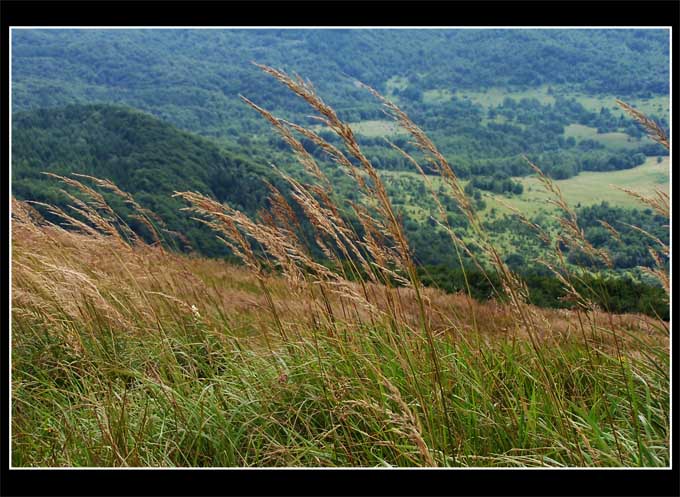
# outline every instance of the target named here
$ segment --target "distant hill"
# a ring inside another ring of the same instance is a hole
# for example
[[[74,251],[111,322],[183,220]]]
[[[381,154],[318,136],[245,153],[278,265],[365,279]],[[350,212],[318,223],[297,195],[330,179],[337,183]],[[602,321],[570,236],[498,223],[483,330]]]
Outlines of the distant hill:
[[[76,172],[109,179],[136,198],[139,203],[157,213],[167,222],[170,229],[183,232],[195,248],[207,254],[216,255],[225,252],[212,235],[178,210],[184,205],[171,197],[173,191],[188,190],[201,192],[250,213],[264,205],[267,192],[263,179],[271,177],[270,172],[246,155],[223,150],[210,141],[180,130],[145,113],[128,108],[105,105],[70,106],[14,114],[12,142],[12,192],[16,197],[64,205],[67,199],[58,191],[63,185],[54,179],[41,175],[42,170],[64,175]]]
[[[176,189],[196,189],[251,212],[263,204],[269,162],[299,178],[304,174],[287,147],[265,119],[238,98],[241,93],[278,116],[309,125],[339,146],[338,138],[308,118],[311,108],[249,62],[256,61],[295,73],[313,82],[320,96],[358,133],[363,152],[381,171],[414,172],[412,163],[382,140],[385,135],[420,161],[421,157],[396,125],[387,120],[378,102],[354,81],[365,81],[395,100],[438,146],[483,211],[485,192],[525,197],[514,178],[531,174],[524,155],[555,179],[567,179],[585,171],[613,171],[631,168],[668,152],[645,137],[645,131],[617,107],[615,98],[637,95],[631,102],[668,129],[669,36],[666,30],[494,30],[148,30],[29,30],[14,30],[12,41],[12,100],[14,113],[14,190],[19,197],[61,201],[56,184],[38,173],[79,171],[110,178],[192,238],[192,243],[206,255],[222,253],[215,239],[183,215],[170,195]],[[430,221],[436,211],[426,205],[418,185],[399,180],[390,184],[390,194],[404,206],[404,223],[412,234],[414,249],[423,262],[437,264],[456,257],[449,240]],[[303,145],[321,162],[340,198],[356,200],[356,192],[342,171],[331,164],[321,148],[302,138]],[[466,225],[454,202],[448,204],[447,214],[461,229]]]
[[[370,95],[353,85],[354,77],[383,91],[398,88],[402,99],[418,101],[422,92],[435,89],[475,89],[504,86],[570,85],[583,91],[613,93],[620,96],[669,93],[669,34],[663,30],[481,30],[477,29],[439,30],[245,30],[241,29],[167,30],[138,29],[134,30],[14,30],[12,42],[13,109],[25,109],[79,103],[105,102],[123,104],[148,111],[184,129],[236,140],[246,118],[259,130],[265,127],[238,98],[239,92],[255,99],[269,110],[308,113],[304,104],[289,98],[287,90],[261,74],[250,62],[254,61],[297,72],[312,81],[332,106],[347,116],[365,114]]]

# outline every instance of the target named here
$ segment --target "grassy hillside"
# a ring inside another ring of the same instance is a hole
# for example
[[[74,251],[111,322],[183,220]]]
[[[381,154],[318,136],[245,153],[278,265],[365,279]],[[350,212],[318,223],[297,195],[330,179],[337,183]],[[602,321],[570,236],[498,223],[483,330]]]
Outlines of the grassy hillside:
[[[256,217],[193,190],[177,193],[197,223],[204,220],[244,263],[239,269],[220,261],[190,257],[145,244],[101,215],[111,207],[79,181],[64,180],[80,192],[70,199],[84,221],[68,231],[44,219],[27,204],[13,200],[12,347],[12,457],[15,466],[119,466],[530,467],[668,466],[670,462],[669,323],[657,317],[613,314],[600,304],[625,294],[626,288],[565,263],[566,246],[580,250],[584,258],[607,260],[607,251],[589,242],[558,191],[555,196],[565,214],[560,233],[538,232],[552,249],[543,261],[574,308],[548,311],[533,307],[527,284],[500,255],[478,212],[441,152],[407,115],[386,101],[385,110],[399,121],[448,186],[448,191],[426,190],[439,205],[456,203],[474,235],[475,246],[459,238],[447,219],[440,220],[459,253],[465,252],[480,272],[464,274],[466,287],[452,296],[426,286],[409,246],[409,235],[378,173],[347,124],[322,102],[311,86],[268,67],[262,67],[328,120],[343,148],[254,106],[291,146],[313,181],[306,185],[279,171],[292,193],[288,199],[277,189],[271,190],[269,210]],[[294,130],[328,152],[355,185],[354,220],[335,201],[334,186],[294,134]],[[670,279],[661,258],[668,248],[653,239],[649,244],[659,263],[646,271],[667,298]],[[474,279],[488,283],[494,301],[480,304],[473,297]],[[303,226],[308,226],[330,264],[322,265],[313,255]],[[669,218],[668,196],[646,200],[660,217]],[[555,190],[551,179],[541,175],[546,188]]]
[[[26,205],[13,204],[12,343],[12,464],[19,467],[269,467],[343,467],[428,466],[461,467],[665,466],[669,464],[668,324],[642,315],[610,315],[597,311],[548,311],[528,306],[532,322],[522,325],[513,306],[476,302],[464,294],[448,295],[433,289],[420,289],[432,343],[421,325],[418,294],[412,289],[338,281],[339,285],[318,281],[306,284],[209,259],[189,257],[147,246],[131,247],[118,238],[104,235],[93,236],[43,225]]]

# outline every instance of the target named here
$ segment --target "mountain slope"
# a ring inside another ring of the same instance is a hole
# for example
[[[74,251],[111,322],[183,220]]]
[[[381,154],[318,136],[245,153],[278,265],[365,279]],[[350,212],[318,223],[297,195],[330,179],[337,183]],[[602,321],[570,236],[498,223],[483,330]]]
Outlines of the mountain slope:
[[[264,181],[271,173],[247,156],[222,150],[211,141],[180,130],[145,113],[128,108],[104,105],[73,106],[20,113],[14,115],[12,145],[12,193],[19,198],[37,200],[64,206],[66,198],[58,191],[61,185],[52,178],[41,175],[42,170],[64,175],[76,172],[108,179],[134,196],[139,203],[157,213],[167,222],[170,229],[185,233],[194,247],[207,254],[216,254],[224,252],[211,235],[178,210],[184,205],[170,196],[177,190],[198,191],[250,213],[263,206],[267,191]]]

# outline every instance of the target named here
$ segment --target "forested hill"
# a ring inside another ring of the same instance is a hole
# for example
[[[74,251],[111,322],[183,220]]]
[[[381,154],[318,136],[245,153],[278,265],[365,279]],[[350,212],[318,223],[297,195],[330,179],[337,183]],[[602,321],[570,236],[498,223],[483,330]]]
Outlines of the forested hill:
[[[15,197],[52,203],[64,207],[67,198],[58,191],[64,186],[54,179],[41,175],[42,170],[65,176],[73,172],[87,174],[111,180],[122,189],[132,194],[139,203],[161,216],[171,229],[185,234],[195,249],[207,254],[218,255],[226,252],[212,234],[179,210],[184,204],[170,196],[174,191],[187,190],[201,192],[250,213],[265,205],[267,190],[263,180],[271,177],[270,172],[248,156],[222,150],[209,140],[180,130],[140,111],[122,107],[103,105],[70,106],[14,114],[12,142],[12,190]]]
[[[284,88],[264,76],[249,62],[256,61],[297,72],[312,81],[332,106],[347,113],[371,98],[353,83],[354,78],[370,84],[384,92],[400,89],[402,102],[417,101],[424,91],[507,86],[569,85],[581,91],[614,93],[622,97],[668,93],[668,33],[660,30],[362,30],[14,30],[12,42],[13,100],[14,110],[88,102],[115,102],[146,110],[181,127],[204,134],[236,139],[245,131],[263,128],[238,98],[238,93],[250,96],[269,109],[306,112],[305,104],[290,99]]]

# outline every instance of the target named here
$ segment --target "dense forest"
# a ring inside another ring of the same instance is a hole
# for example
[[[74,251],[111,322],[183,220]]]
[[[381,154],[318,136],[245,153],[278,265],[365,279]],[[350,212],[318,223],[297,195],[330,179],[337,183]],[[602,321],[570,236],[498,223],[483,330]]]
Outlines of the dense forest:
[[[563,136],[565,126],[572,123],[596,127],[601,133],[625,127],[637,139],[644,133],[632,123],[613,117],[608,107],[589,111],[574,99],[559,94],[566,89],[639,98],[668,93],[668,45],[664,31],[618,30],[404,30],[21,30],[14,33],[13,68],[13,106],[16,110],[88,102],[114,102],[142,109],[180,127],[227,142],[268,149],[273,136],[267,125],[240,101],[239,94],[249,95],[260,105],[286,117],[307,120],[303,104],[287,97],[284,90],[265,78],[260,78],[251,60],[304,74],[338,111],[341,118],[351,122],[385,118],[380,108],[356,81],[364,82],[395,98],[454,161],[462,176],[471,174],[491,176],[499,170],[511,175],[529,174],[518,159],[521,154],[529,154],[558,179],[571,176],[582,170],[610,170],[638,165],[641,154],[658,155],[665,152],[647,141],[632,149],[611,151],[587,140],[578,143]],[[557,100],[547,105],[534,98],[509,99],[490,108],[457,97],[456,90],[502,87],[524,89],[544,84],[553,85]],[[370,138],[365,145],[379,168],[407,169],[402,156],[385,152],[383,146],[372,146]],[[428,91],[443,91],[453,95],[450,100],[441,101],[424,98]],[[663,113],[657,119],[667,126]]]
[[[632,312],[641,313],[666,320],[670,319],[670,307],[664,296],[664,290],[657,286],[638,282],[629,277],[589,275],[583,277],[576,282],[577,291],[608,312],[619,313]],[[448,265],[422,266],[418,269],[425,285],[434,285],[449,292],[465,292],[469,289],[471,293],[476,299],[483,300],[494,298],[496,294],[494,289],[500,287],[501,280],[496,275],[486,275],[474,267],[456,268]],[[564,286],[546,269],[527,270],[517,267],[527,285],[529,292],[529,301],[537,306],[552,308],[575,308],[577,304],[569,300]]]
[[[261,78],[249,63],[253,60],[306,75],[340,112],[367,100],[365,93],[352,85],[355,78],[386,92],[389,79],[398,75],[408,79],[410,90],[400,94],[415,101],[424,90],[440,88],[479,88],[497,86],[536,86],[542,84],[570,84],[592,92],[612,92],[628,96],[668,92],[668,34],[662,30],[294,30],[18,30],[13,33],[13,74],[16,81],[13,98],[16,109],[87,100],[113,100],[165,112],[172,121],[207,128],[226,119],[234,107],[238,93],[256,94],[268,107],[301,110],[289,101],[284,90]],[[49,91],[61,82],[60,91]]]
[[[171,196],[179,188],[202,192],[252,214],[264,204],[267,192],[265,180],[274,180],[268,171],[245,154],[227,153],[208,140],[180,130],[149,115],[129,108],[101,105],[87,105],[34,111],[15,114],[13,132],[13,193],[17,198],[40,201],[64,208],[71,201],[60,191],[63,185],[41,173],[45,171],[61,175],[73,173],[87,174],[110,180],[123,190],[133,195],[137,202],[159,215],[167,224],[169,230],[184,234],[192,248],[207,255],[225,255],[226,249],[209,230],[203,228],[180,210],[185,205]],[[111,194],[108,199],[125,213],[127,208]],[[135,225],[134,219],[127,218],[126,222]],[[179,247],[184,248],[183,243],[180,239]]]

